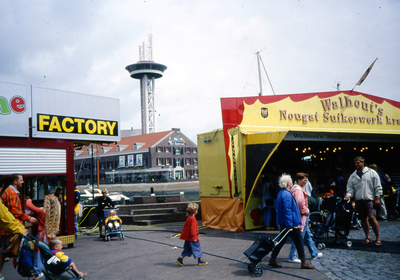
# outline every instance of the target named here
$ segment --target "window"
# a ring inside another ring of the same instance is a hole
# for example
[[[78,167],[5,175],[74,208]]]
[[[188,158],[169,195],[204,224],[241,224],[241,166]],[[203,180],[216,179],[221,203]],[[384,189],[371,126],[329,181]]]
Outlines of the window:
[[[166,158],[166,165],[169,166],[171,165],[171,158]]]
[[[165,150],[166,153],[170,153],[171,151],[171,147],[166,147]]]
[[[186,158],[186,165],[190,165],[190,158]]]
[[[197,148],[193,148],[193,153],[197,153]]]
[[[157,152],[160,153],[162,152],[162,147],[157,147]]]
[[[175,147],[174,150],[175,148],[175,155],[180,155],[181,153],[179,152],[181,152],[179,147]]]
[[[186,153],[190,153],[190,148],[188,146],[186,149]]]
[[[193,164],[196,165],[197,165],[197,158],[193,158]]]
[[[157,165],[161,166],[162,164],[162,158],[158,158],[157,161]]]
[[[104,168],[105,164],[103,161],[100,165],[101,165],[101,169],[104,169],[105,167]]]
[[[112,169],[113,168],[113,164],[110,160],[108,163],[107,161],[107,165],[108,169]]]
[[[181,160],[178,158],[176,158],[176,165],[177,167],[181,166]]]

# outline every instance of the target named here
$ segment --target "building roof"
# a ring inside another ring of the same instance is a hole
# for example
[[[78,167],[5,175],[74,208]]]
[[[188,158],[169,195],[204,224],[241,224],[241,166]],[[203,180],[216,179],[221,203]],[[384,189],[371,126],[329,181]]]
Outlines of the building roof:
[[[106,153],[113,153],[118,151],[117,149],[120,145],[120,152],[135,150],[142,150],[152,147],[171,133],[174,131],[169,129],[169,131],[159,132],[148,134],[132,136],[121,138],[122,139],[115,144],[98,145],[99,150],[103,147],[107,149]],[[76,155],[76,157],[87,156],[87,150],[92,148],[90,146],[86,146],[81,149],[82,153]],[[135,149],[135,143],[138,148]],[[94,155],[96,152],[94,148]]]

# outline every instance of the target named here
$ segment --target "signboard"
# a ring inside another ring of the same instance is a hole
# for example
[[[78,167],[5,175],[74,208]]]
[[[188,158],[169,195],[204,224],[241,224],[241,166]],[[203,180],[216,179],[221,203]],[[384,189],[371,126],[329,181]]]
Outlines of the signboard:
[[[119,100],[114,98],[110,98],[43,88],[32,86],[32,137],[95,141],[120,141],[119,113]]]
[[[31,115],[31,101],[30,96],[25,85],[12,84],[8,83],[0,82],[0,136],[11,137],[29,137],[29,118]]]
[[[142,166],[142,154],[137,154],[136,157],[136,162],[135,166]]]
[[[120,169],[121,167],[125,167],[125,156],[119,156],[119,165]]]
[[[133,167],[134,166],[133,162],[134,160],[134,156],[133,155],[129,155],[127,156],[128,162],[128,167]]]

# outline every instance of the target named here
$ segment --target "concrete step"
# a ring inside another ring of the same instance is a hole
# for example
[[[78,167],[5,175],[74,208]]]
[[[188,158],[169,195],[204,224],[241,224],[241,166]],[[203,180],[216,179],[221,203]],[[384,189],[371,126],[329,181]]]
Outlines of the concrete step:
[[[186,213],[161,213],[157,214],[135,215],[120,215],[121,220],[122,218],[123,224],[128,224],[139,225],[144,223],[148,223],[148,221],[155,221],[155,224],[156,223],[178,222],[186,219]]]
[[[130,215],[140,215],[153,214],[170,213],[177,213],[177,208],[158,208],[154,209],[154,208],[152,209],[134,209],[130,211]]]

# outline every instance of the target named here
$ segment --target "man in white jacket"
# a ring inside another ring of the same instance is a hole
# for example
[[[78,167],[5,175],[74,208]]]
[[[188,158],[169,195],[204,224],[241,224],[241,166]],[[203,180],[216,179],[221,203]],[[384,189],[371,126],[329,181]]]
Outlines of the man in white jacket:
[[[379,176],[374,170],[365,166],[364,158],[360,157],[356,157],[354,160],[354,164],[356,169],[349,178],[347,185],[346,195],[343,200],[348,200],[353,196],[356,204],[355,209],[360,215],[366,238],[363,242],[364,245],[372,243],[369,230],[369,221],[376,236],[376,246],[381,246],[382,244],[379,233],[379,225],[376,218],[376,209],[379,209],[380,205],[380,197],[382,194],[382,188]]]

